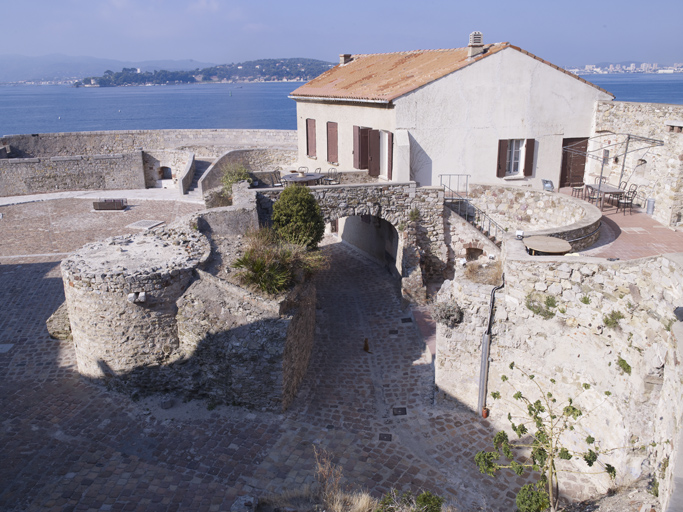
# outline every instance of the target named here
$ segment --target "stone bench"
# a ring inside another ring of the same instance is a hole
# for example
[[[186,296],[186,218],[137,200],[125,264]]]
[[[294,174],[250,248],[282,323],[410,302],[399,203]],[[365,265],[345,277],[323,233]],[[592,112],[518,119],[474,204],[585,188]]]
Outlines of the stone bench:
[[[125,210],[127,207],[127,199],[101,199],[93,202],[93,206],[94,210]]]

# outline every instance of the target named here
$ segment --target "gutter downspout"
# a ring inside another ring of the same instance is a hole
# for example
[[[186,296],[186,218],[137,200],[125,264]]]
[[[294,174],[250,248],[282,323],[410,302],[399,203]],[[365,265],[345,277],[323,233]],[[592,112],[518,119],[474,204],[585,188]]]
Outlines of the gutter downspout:
[[[482,415],[486,402],[489,364],[490,342],[491,331],[493,320],[493,313],[495,301],[495,292],[503,288],[505,284],[504,275],[503,273],[502,282],[499,286],[493,288],[491,293],[488,324],[482,340],[482,355],[480,369],[479,388],[479,392],[477,410],[478,415]]]

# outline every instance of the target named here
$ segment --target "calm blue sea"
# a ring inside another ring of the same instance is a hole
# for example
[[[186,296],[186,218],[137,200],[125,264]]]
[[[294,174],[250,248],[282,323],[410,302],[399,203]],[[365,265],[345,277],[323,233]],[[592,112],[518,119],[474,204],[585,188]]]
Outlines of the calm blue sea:
[[[221,128],[296,129],[296,105],[288,96],[300,83],[272,83],[215,84],[106,88],[76,88],[65,86],[0,85],[0,135],[103,130]],[[586,79],[615,94],[616,100],[683,104],[683,74],[667,75],[653,74],[585,75]]]
[[[46,86],[30,85],[0,85],[0,135],[18,134],[108,130],[242,128],[247,129],[296,129],[296,104],[288,96],[301,83],[291,82],[270,83],[214,84],[101,88],[77,88],[59,85]]]

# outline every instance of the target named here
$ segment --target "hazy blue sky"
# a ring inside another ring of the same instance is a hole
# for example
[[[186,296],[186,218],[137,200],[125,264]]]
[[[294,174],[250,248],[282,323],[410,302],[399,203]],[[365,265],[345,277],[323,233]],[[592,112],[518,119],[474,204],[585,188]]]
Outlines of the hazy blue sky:
[[[631,60],[664,63],[683,62],[683,38],[680,31],[683,18],[683,0],[573,0],[560,2],[555,0],[469,0],[360,0],[328,1],[285,0],[277,1],[253,0],[0,0],[2,27],[0,31],[0,54],[42,55],[58,53],[137,61],[157,59],[192,59],[209,62],[224,63],[262,58],[305,57],[336,61],[339,53],[369,53],[432,48],[450,48],[466,46],[469,33],[475,30],[483,32],[485,43],[508,41],[558,65],[573,65]]]

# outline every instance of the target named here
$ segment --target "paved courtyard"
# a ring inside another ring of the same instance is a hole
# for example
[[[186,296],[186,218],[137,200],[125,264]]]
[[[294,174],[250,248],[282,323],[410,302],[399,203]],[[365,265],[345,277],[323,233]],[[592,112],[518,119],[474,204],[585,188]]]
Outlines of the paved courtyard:
[[[94,213],[86,200],[61,199],[38,204],[0,206],[0,291],[3,306],[0,311],[0,509],[9,511],[58,510],[228,510],[236,496],[297,488],[314,480],[314,446],[326,449],[343,469],[347,484],[367,489],[378,497],[391,488],[434,491],[464,512],[480,510],[513,511],[515,490],[524,482],[510,472],[493,479],[479,474],[472,460],[476,451],[488,447],[493,433],[488,422],[467,411],[442,410],[432,404],[433,382],[432,356],[410,310],[401,308],[398,286],[388,273],[332,237],[323,248],[331,258],[330,269],[318,277],[318,316],[315,353],[299,396],[287,412],[280,415],[220,406],[210,411],[205,402],[176,403],[169,409],[160,408],[161,396],[135,401],[78,377],[72,343],[49,338],[44,322],[64,300],[58,260],[88,241],[130,231],[126,226],[140,219],[171,221],[200,207],[196,204],[140,200],[126,213]],[[370,353],[362,350],[367,337]]]

